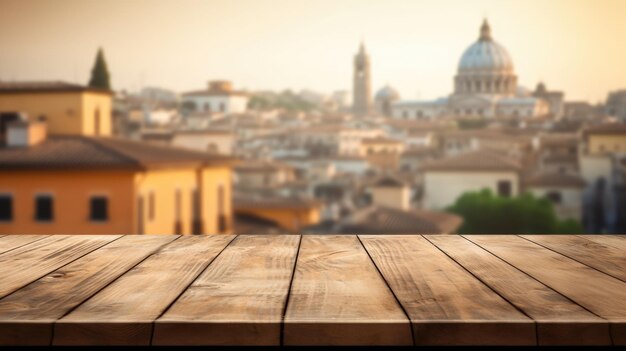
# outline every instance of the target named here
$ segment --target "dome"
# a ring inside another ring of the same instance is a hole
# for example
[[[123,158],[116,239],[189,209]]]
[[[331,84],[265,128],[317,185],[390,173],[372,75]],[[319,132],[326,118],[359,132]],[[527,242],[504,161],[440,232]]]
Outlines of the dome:
[[[382,88],[376,93],[375,98],[376,100],[380,100],[384,99],[387,100],[397,100],[401,99],[399,94],[395,89],[388,85],[386,85],[386,86]]]
[[[501,45],[494,41],[491,36],[491,31],[486,19],[481,27],[479,40],[466,49],[461,58],[458,68],[459,74],[466,73],[474,74],[507,73],[513,72],[513,63],[507,50]]]

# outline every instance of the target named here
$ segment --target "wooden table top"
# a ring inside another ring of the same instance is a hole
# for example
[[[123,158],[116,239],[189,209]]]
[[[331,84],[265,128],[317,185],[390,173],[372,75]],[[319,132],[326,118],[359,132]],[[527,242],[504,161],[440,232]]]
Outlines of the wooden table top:
[[[0,235],[0,345],[397,345],[503,345],[626,344],[626,237],[602,235],[358,235],[241,235],[237,236],[113,235]]]

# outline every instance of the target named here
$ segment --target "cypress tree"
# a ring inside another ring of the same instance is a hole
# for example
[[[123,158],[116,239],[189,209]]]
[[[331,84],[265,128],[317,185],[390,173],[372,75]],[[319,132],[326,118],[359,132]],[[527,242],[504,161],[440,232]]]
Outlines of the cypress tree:
[[[111,90],[110,81],[110,77],[102,48],[99,48],[94,65],[91,72],[91,77],[88,85],[91,87],[104,89]]]

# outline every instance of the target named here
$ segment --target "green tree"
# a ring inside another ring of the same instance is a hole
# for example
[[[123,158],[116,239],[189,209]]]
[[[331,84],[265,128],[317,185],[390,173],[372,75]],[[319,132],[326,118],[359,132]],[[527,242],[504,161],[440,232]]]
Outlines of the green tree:
[[[575,234],[583,232],[579,223],[572,220],[560,221],[556,215],[552,203],[544,198],[537,198],[528,192],[517,197],[504,197],[496,196],[488,189],[482,191],[465,193],[451,206],[447,210],[463,217],[464,222],[459,232],[465,234]]]
[[[91,77],[88,85],[91,87],[110,90],[111,88],[110,81],[110,77],[109,73],[102,48],[99,48],[94,65],[91,72]]]

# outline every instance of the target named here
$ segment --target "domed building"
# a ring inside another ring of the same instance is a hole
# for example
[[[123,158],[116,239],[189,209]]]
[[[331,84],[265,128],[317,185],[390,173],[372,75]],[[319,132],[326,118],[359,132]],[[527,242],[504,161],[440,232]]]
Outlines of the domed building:
[[[392,113],[394,117],[405,119],[429,119],[446,116],[461,117],[530,117],[546,115],[549,111],[549,106],[544,99],[529,95],[524,89],[519,89],[512,59],[506,48],[493,39],[490,27],[486,19],[481,26],[478,40],[469,46],[461,56],[454,81],[454,92],[448,97],[430,101],[399,101],[393,104]]]
[[[387,85],[382,88],[376,93],[374,101],[376,110],[378,114],[388,117],[391,117],[392,113],[392,104],[400,99],[400,95],[395,89],[388,85]]]

